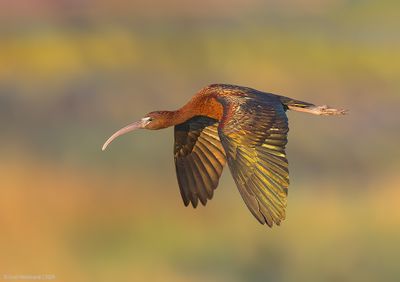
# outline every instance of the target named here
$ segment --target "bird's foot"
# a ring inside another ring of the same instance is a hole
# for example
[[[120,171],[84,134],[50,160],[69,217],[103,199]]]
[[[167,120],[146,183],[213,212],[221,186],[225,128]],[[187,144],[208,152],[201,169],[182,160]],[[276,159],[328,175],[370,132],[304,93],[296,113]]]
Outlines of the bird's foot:
[[[323,106],[318,106],[310,107],[311,113],[318,115],[343,115],[347,113],[347,110],[341,109],[330,108],[330,107],[326,105],[321,105]]]

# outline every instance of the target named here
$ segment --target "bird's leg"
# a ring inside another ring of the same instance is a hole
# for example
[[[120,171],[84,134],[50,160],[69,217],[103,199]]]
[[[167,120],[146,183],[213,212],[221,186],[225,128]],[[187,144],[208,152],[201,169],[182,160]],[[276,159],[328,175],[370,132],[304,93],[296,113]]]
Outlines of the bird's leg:
[[[313,105],[311,106],[303,107],[288,105],[288,109],[294,111],[303,112],[316,115],[343,115],[347,113],[347,111],[342,109],[338,109],[332,108],[326,105],[318,106]]]

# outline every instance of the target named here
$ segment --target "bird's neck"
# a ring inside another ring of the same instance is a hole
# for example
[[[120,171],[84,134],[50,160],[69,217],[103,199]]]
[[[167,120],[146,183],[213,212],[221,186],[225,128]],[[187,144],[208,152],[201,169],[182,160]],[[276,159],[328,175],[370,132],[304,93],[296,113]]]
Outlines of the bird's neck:
[[[164,111],[164,124],[163,128],[177,125],[185,122],[195,116],[205,116],[219,120],[221,119],[223,110],[222,109],[222,105],[214,98],[209,96],[207,97],[201,96],[196,96],[181,108],[175,111]]]
[[[191,111],[187,111],[184,107],[175,111],[165,111],[164,120],[164,127],[168,127],[177,125],[185,122],[194,116],[196,115]]]
[[[196,96],[185,105],[181,108],[174,112],[173,113],[175,120],[175,125],[182,123],[196,116],[206,116],[217,120],[221,120],[223,112],[222,105],[212,96],[207,96]]]

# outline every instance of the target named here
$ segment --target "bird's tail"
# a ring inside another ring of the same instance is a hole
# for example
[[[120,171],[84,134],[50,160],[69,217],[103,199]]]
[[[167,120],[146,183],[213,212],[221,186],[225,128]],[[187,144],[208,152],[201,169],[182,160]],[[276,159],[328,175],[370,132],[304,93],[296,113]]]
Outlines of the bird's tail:
[[[316,115],[343,115],[347,113],[347,110],[341,109],[330,108],[330,107],[326,105],[318,106],[314,104],[307,102],[296,100],[288,97],[280,96],[281,103],[284,105],[285,109],[293,110],[294,111],[303,112]]]
[[[289,107],[296,107],[305,108],[313,106],[315,106],[314,104],[306,102],[293,99],[288,97],[282,96],[280,96],[281,103],[285,106],[286,109],[289,109]]]

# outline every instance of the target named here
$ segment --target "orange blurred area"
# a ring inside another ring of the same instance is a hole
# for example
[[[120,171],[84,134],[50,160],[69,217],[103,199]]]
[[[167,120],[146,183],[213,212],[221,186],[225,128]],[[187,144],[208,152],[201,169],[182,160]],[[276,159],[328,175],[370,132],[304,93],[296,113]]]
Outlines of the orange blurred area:
[[[0,2],[0,154],[0,281],[8,281],[15,276],[50,274],[60,281],[398,281],[400,253],[400,169],[399,130],[400,74],[399,3],[395,1],[343,1],[293,0],[285,2],[267,1],[151,1],[6,1]],[[259,225],[246,208],[226,168],[213,200],[205,207],[185,208],[180,197],[173,164],[173,129],[154,132],[140,131],[116,140],[106,152],[101,152],[101,145],[112,132],[154,110],[177,109],[201,88],[211,83],[228,83],[242,85],[315,103],[347,108],[351,114],[341,118],[318,117],[288,112],[290,124],[288,151],[291,181],[286,219],[280,227],[269,228]]]

